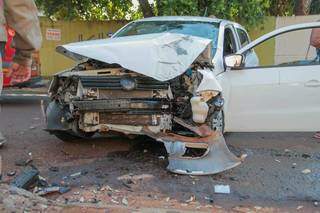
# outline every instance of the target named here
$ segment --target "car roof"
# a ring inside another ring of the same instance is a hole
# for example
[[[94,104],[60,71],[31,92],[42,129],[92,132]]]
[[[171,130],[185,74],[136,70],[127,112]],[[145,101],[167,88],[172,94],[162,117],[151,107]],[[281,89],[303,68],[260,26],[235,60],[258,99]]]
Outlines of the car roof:
[[[145,21],[192,21],[209,22],[219,23],[224,20],[222,20],[222,19],[206,17],[190,16],[156,16],[154,17],[150,17],[137,20],[136,22]]]
[[[137,20],[133,21],[134,22],[154,21],[195,21],[204,22],[217,23],[221,23],[223,22],[227,24],[231,24],[235,26],[234,27],[243,29],[244,30],[246,29],[238,23],[223,19],[207,17],[193,16],[156,16],[154,17],[150,17]]]

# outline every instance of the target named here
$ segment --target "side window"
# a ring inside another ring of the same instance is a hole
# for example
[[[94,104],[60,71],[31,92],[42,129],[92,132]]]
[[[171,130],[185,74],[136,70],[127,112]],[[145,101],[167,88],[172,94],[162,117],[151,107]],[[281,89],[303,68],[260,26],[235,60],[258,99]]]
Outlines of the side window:
[[[244,30],[238,28],[236,29],[240,40],[241,46],[242,47],[243,47],[251,42],[250,41],[250,40],[247,34]]]
[[[245,66],[248,67],[269,67],[292,66],[297,66],[320,65],[320,50],[313,46],[311,40],[311,33],[312,29],[304,29],[302,30],[297,30],[289,32],[284,33],[276,36],[265,41],[253,48],[259,59],[260,64],[253,66]]]
[[[234,36],[231,29],[227,28],[226,30],[225,28],[224,41],[224,56],[229,55],[235,53],[236,53],[237,49],[236,44],[234,37]]]

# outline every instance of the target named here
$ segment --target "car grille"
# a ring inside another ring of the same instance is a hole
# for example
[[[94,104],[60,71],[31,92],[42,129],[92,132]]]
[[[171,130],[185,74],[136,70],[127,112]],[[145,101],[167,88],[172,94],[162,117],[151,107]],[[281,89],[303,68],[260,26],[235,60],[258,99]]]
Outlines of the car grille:
[[[121,81],[122,77],[120,76],[82,76],[81,75],[80,80],[84,88],[99,88],[115,90],[121,90],[122,88],[120,81]],[[136,90],[155,90],[168,89],[169,84],[166,82],[161,82],[149,77],[135,77],[136,85]]]

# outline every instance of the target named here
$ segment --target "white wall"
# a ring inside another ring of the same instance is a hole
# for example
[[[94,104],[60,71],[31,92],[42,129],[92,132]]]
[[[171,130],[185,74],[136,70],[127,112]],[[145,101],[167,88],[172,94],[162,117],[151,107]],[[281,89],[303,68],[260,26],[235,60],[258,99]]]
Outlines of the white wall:
[[[291,62],[297,60],[302,60],[306,58],[310,42],[310,38],[311,30],[303,30],[305,31],[294,32],[286,34],[276,37],[275,46],[275,64],[278,64],[287,62]],[[286,26],[296,24],[308,22],[312,22],[320,20],[320,15],[314,15],[312,16],[304,16],[282,17],[277,17],[276,22],[276,28],[280,28]],[[316,57],[315,48],[311,47],[307,58],[311,60]]]

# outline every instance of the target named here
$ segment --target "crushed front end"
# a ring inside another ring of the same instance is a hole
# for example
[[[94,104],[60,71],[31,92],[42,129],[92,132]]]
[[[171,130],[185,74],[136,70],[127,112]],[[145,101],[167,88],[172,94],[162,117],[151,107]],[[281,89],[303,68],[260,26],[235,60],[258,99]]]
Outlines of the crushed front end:
[[[102,133],[115,132],[120,132],[128,135],[133,134],[141,134],[143,127],[147,127],[155,132],[171,130],[172,109],[169,92],[170,92],[168,82],[159,82],[149,77],[134,73],[121,68],[101,68],[102,62],[98,67],[96,62],[89,61],[79,65],[70,72],[56,76],[51,87],[50,92],[51,98],[65,110],[65,115],[60,118],[61,127],[71,130],[75,128],[77,132],[86,133],[82,135],[98,132]]]
[[[145,67],[141,60],[139,66],[130,59],[123,59],[122,64],[112,64],[91,58],[80,63],[72,69],[58,74],[54,77],[49,90],[51,101],[46,111],[47,119],[47,130],[61,139],[66,140],[78,138],[88,138],[97,132],[101,134],[120,133],[128,136],[137,135],[146,135],[164,143],[169,155],[169,164],[168,169],[173,172],[184,174],[200,175],[217,173],[231,168],[240,164],[240,160],[229,151],[222,135],[223,127],[216,126],[214,122],[217,116],[222,114],[223,100],[220,87],[212,71],[213,67],[208,62],[208,43],[203,44],[203,48],[200,53],[195,54],[196,58],[190,58],[182,55],[191,51],[188,44],[197,45],[194,37],[191,41],[189,37],[168,35],[160,39],[167,38],[170,42],[165,42],[159,47],[168,49],[168,54],[150,58],[149,65],[156,69],[160,67],[170,69],[162,72],[144,71]],[[164,60],[163,56],[172,54],[176,54],[177,60],[168,59]],[[171,76],[163,75],[166,71]],[[160,62],[157,58],[163,58]]]

